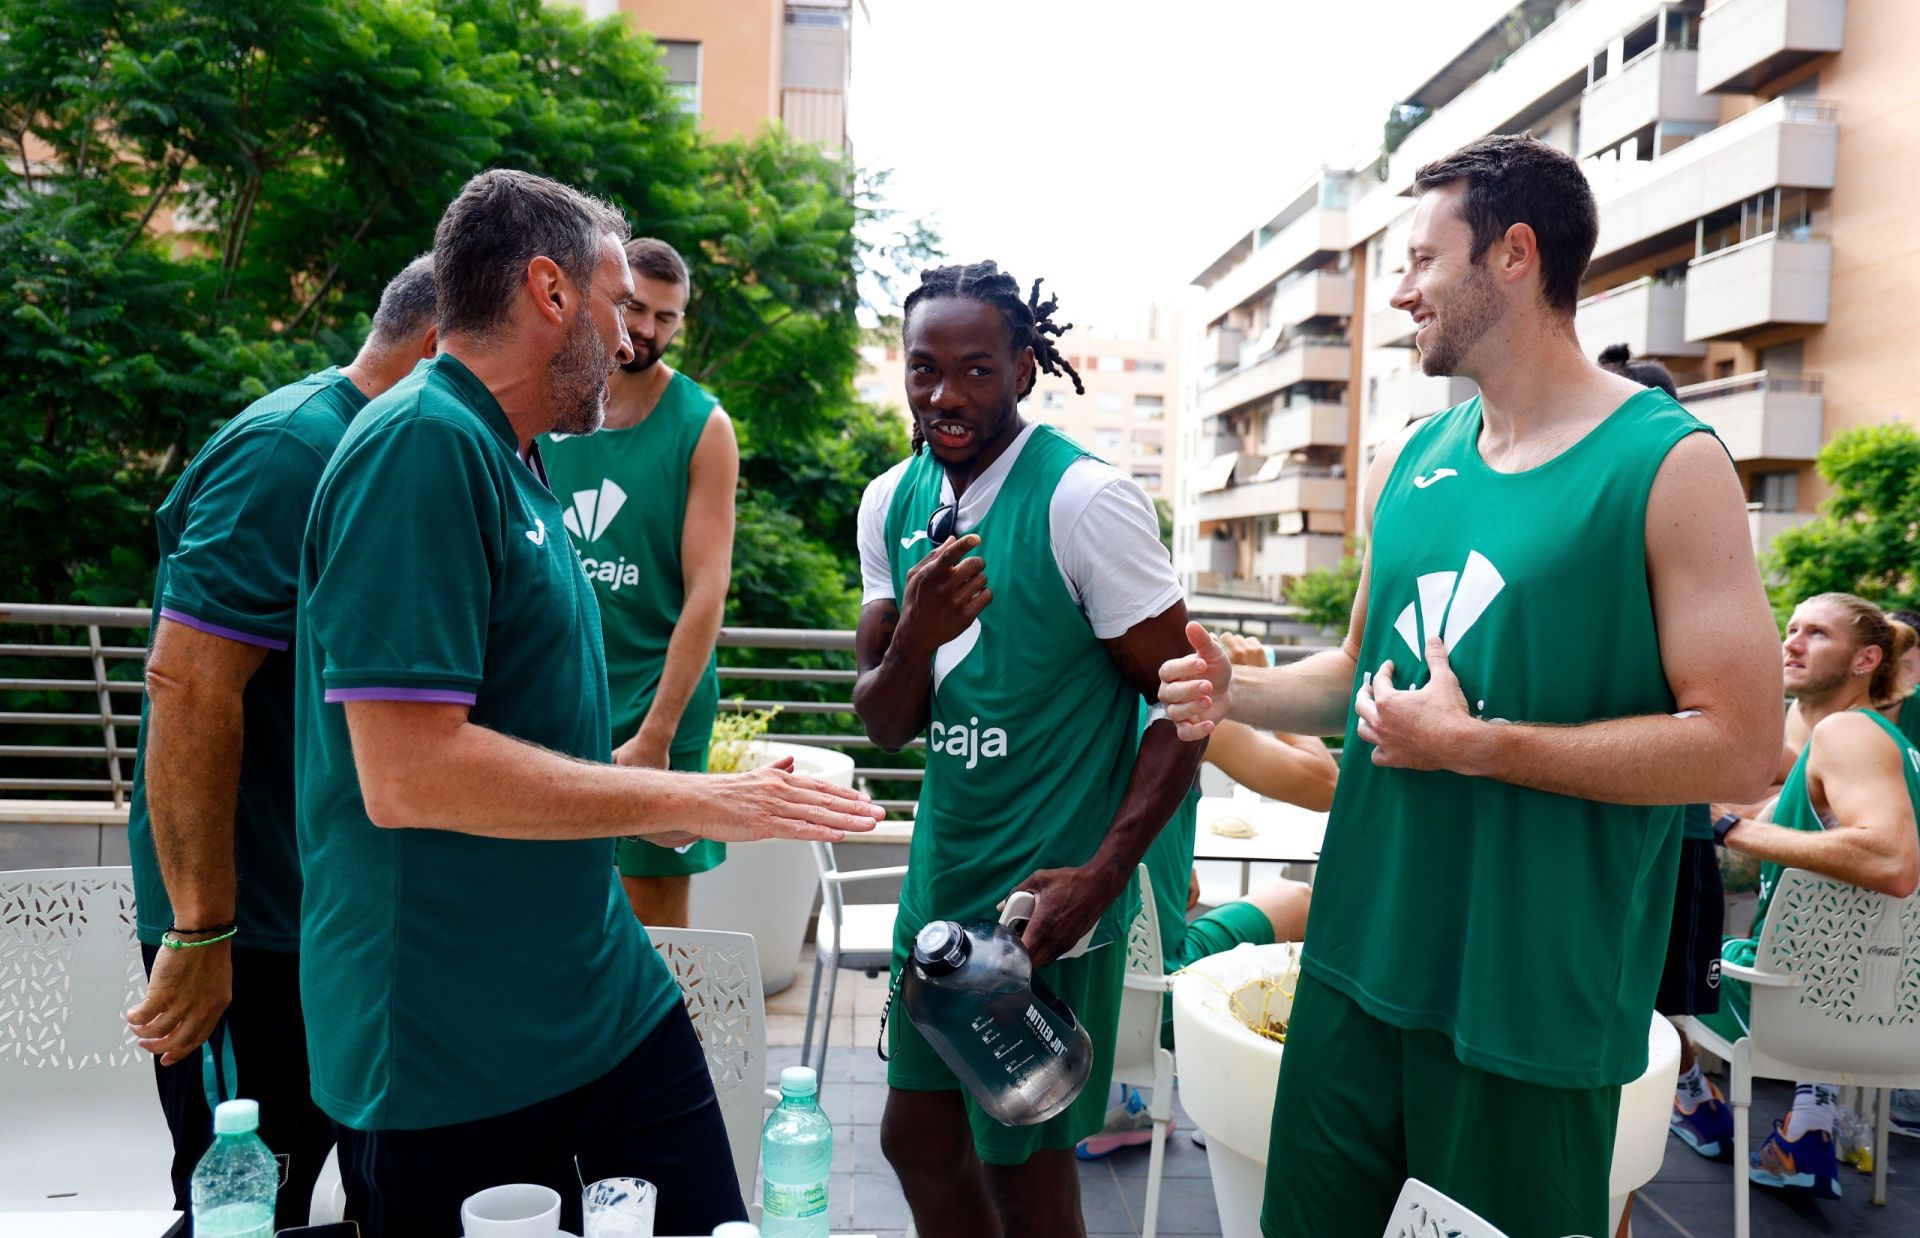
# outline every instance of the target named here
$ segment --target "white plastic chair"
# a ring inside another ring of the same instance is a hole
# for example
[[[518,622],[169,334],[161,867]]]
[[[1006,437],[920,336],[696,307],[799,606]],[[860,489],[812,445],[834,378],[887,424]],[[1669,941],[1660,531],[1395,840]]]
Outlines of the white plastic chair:
[[[846,903],[843,890],[847,883],[904,876],[906,865],[846,871],[839,870],[831,843],[812,842],[811,847],[821,888],[821,911],[817,921],[812,980],[801,1061],[814,1067],[823,1079],[838,971],[843,967],[862,971],[872,978],[890,969],[898,903]],[[813,1056],[815,1013],[821,1014],[818,1057]],[[823,972],[827,979],[824,1005],[819,1001]]]
[[[1698,1047],[1729,1063],[1729,1103],[1733,1106],[1735,1238],[1748,1238],[1750,1231],[1747,1166],[1749,1150],[1748,1117],[1754,1077],[1878,1088],[1872,1202],[1885,1204],[1890,1088],[1920,1087],[1920,897],[1897,899],[1802,870],[1788,869],[1781,875],[1751,968],[1722,960],[1722,973],[1751,985],[1751,1033],[1730,1044],[1694,1018],[1684,1024]]]
[[[1507,1238],[1504,1233],[1469,1209],[1419,1180],[1408,1178],[1397,1200],[1383,1238]]]
[[[767,1034],[764,993],[754,940],[749,934],[687,929],[650,927],[647,931],[682,991],[685,1007],[702,1044],[731,1145],[739,1185],[751,1219],[758,1224],[761,1210],[754,1193],[766,1111],[780,1101],[777,1090],[767,1087]]]
[[[171,1139],[156,1093],[151,1055],[140,1049],[123,1016],[145,996],[145,976],[134,928],[134,892],[128,867],[15,870],[0,874],[0,1115],[0,1195],[0,1211],[136,1211],[172,1209]]]
[[[1130,927],[1126,945],[1127,959],[1114,1060],[1113,1081],[1122,1085],[1152,1088],[1148,1111],[1153,1123],[1142,1238],[1155,1238],[1165,1155],[1165,1141],[1172,1116],[1175,1055],[1161,1044],[1163,1004],[1171,986],[1166,974],[1153,891],[1146,865],[1138,867],[1140,908]]]

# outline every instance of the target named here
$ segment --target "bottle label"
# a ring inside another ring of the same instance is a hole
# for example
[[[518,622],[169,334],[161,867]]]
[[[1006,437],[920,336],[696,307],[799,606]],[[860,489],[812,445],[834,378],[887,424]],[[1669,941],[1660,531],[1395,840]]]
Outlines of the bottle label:
[[[827,1183],[823,1181],[805,1185],[783,1184],[769,1180],[764,1182],[763,1207],[765,1216],[784,1219],[798,1219],[822,1215],[827,1209]]]

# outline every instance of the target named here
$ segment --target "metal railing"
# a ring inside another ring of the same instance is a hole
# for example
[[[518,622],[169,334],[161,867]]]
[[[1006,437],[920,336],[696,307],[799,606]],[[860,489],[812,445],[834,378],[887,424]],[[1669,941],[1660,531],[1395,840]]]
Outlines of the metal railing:
[[[1819,374],[1772,375],[1766,369],[1680,387],[1678,393],[1681,403],[1688,404],[1757,391],[1817,395],[1823,393],[1823,376]]]

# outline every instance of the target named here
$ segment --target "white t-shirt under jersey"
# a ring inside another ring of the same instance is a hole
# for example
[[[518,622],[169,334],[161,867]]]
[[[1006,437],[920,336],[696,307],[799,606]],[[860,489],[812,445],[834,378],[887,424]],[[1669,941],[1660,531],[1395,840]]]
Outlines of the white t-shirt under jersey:
[[[1096,458],[1084,456],[1068,466],[1052,496],[1049,512],[1050,542],[1062,579],[1098,639],[1111,639],[1167,609],[1183,596],[1167,552],[1159,538],[1159,521],[1153,502],[1130,477]],[[911,459],[899,463],[868,484],[858,514],[858,538],[863,580],[863,605],[896,597],[884,528],[895,490]],[[955,513],[957,534],[967,534],[985,517],[1009,472],[1035,430],[1031,424],[967,489]],[[943,482],[943,500],[952,501],[951,485]]]

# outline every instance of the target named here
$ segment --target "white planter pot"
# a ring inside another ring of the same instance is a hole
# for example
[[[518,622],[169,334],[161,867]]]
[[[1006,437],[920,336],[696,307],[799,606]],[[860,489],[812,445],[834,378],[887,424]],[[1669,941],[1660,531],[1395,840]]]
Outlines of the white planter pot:
[[[693,876],[690,889],[691,927],[749,933],[754,936],[765,993],[774,994],[792,984],[807,924],[820,886],[808,843],[790,840],[763,840],[758,842],[729,844],[727,858],[718,868]],[[789,755],[795,759],[797,772],[842,786],[853,786],[854,759],[834,750],[770,741],[756,746],[750,764],[758,766]]]
[[[1261,947],[1243,945],[1194,964],[1172,982],[1177,1074],[1182,1104],[1204,1132],[1223,1238],[1258,1238],[1274,1097],[1284,1046],[1254,1034],[1230,1009],[1233,995],[1248,991],[1261,979],[1282,975],[1292,963],[1294,946],[1283,943]],[[1639,1078],[1623,1086],[1610,1179],[1614,1228],[1627,1193],[1647,1184],[1659,1171],[1666,1150],[1668,1118],[1678,1071],[1679,1039],[1669,1022],[1656,1014],[1649,1023],[1649,1067]],[[1258,1010],[1259,998],[1241,998],[1241,1008]]]

